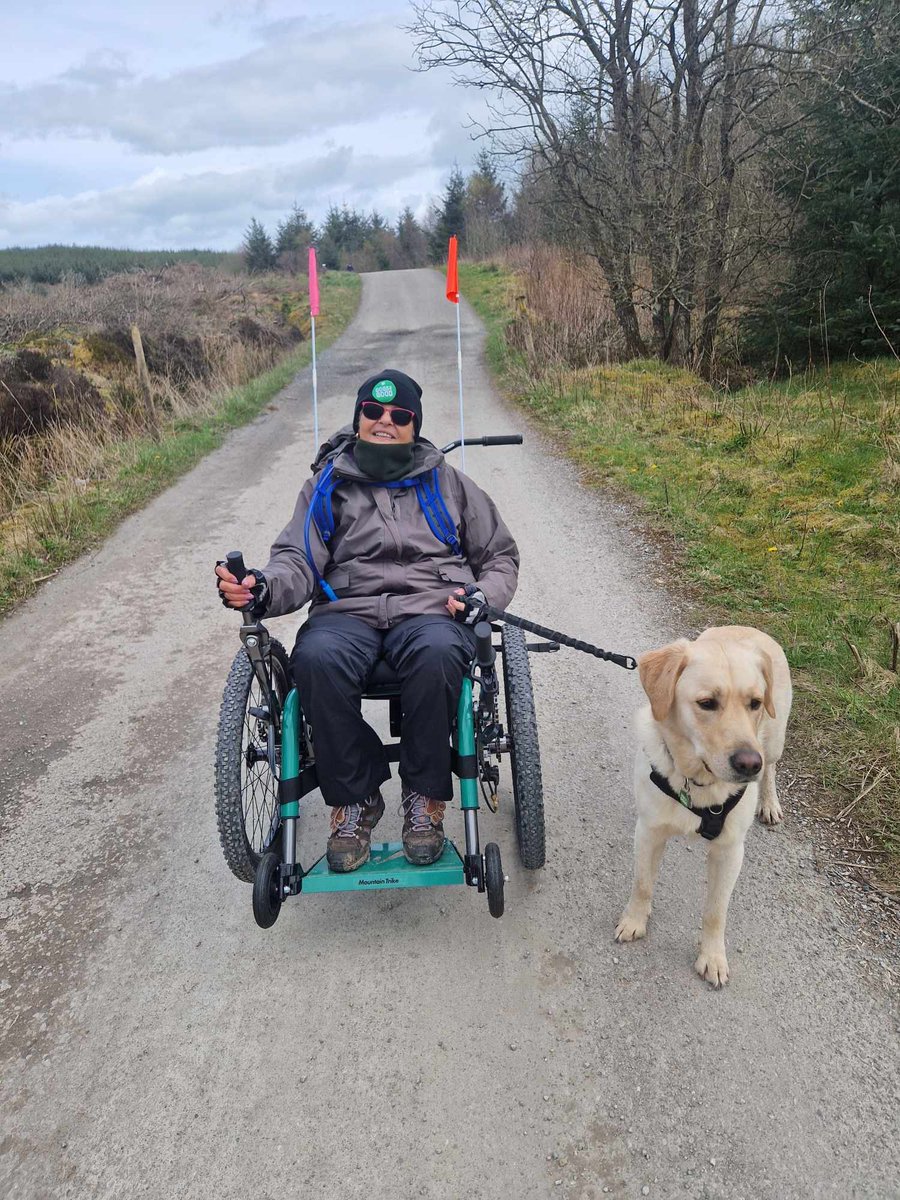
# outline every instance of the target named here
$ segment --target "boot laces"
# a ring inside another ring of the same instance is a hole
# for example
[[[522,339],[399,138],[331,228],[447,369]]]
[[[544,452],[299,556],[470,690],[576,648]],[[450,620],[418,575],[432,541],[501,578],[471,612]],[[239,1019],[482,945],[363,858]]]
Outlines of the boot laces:
[[[348,805],[339,810],[341,816],[334,826],[332,836],[351,838],[356,836],[358,830],[361,814],[361,805]]]
[[[427,832],[433,828],[432,817],[426,810],[429,803],[429,798],[417,792],[409,792],[401,801],[400,810],[408,821],[412,832]]]

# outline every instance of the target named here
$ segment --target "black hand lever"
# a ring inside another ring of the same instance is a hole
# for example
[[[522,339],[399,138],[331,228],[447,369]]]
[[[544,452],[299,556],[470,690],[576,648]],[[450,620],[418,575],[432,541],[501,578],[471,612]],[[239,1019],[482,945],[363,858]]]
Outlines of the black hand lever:
[[[468,446],[483,446],[518,445],[523,444],[523,434],[512,434],[510,435],[492,435],[476,438],[457,439],[440,448],[442,454],[446,454],[463,445]]]
[[[232,551],[227,553],[226,558],[226,566],[228,570],[240,585],[248,573],[241,551]]]

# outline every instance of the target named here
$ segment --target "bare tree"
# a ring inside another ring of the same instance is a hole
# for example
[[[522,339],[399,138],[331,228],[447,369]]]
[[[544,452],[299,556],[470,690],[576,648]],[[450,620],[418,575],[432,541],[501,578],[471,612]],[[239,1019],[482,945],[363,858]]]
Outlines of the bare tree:
[[[601,266],[629,356],[645,355],[650,349],[664,359],[710,368],[721,311],[741,274],[748,239],[761,226],[752,205],[734,203],[736,192],[762,192],[752,166],[773,125],[790,53],[774,19],[774,0],[529,0],[426,0],[415,4],[414,32],[421,68],[450,67],[458,83],[488,91],[490,119],[482,128],[498,149],[526,165],[535,190],[553,210],[554,223]]]

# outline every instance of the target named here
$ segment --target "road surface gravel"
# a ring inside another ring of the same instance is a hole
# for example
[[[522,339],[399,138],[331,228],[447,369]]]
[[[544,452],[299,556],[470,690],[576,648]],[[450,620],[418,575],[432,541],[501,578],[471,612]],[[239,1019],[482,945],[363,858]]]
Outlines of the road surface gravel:
[[[571,651],[533,657],[547,804],[548,866],[528,874],[516,864],[507,764],[501,814],[482,813],[482,840],[499,840],[509,878],[506,916],[493,921],[484,899],[464,888],[297,897],[269,932],[254,926],[249,889],[227,873],[218,845],[212,799],[213,746],[221,688],[237,643],[237,624],[213,595],[212,562],[237,546],[256,564],[289,516],[313,455],[308,371],[265,412],[93,551],[62,572],[3,624],[0,663],[3,691],[0,873],[3,901],[0,1192],[5,1198],[112,1197],[395,1198],[699,1197],[756,1200],[900,1196],[897,1009],[814,865],[814,844],[790,822],[778,831],[752,830],[729,921],[730,986],[714,993],[692,973],[704,888],[702,846],[672,844],[664,862],[648,940],[617,947],[611,932],[629,890],[632,831],[630,719],[641,698],[636,676]],[[527,432],[523,448],[469,449],[466,469],[493,495],[519,542],[524,566],[513,611],[608,647],[634,654],[690,631],[690,617],[653,545],[636,534],[627,508],[585,487],[546,437],[498,399],[482,363],[483,329],[463,305],[468,433]],[[436,272],[365,275],[359,316],[319,363],[323,435],[349,419],[358,382],[381,366],[400,366],[424,384],[424,433],[440,444],[456,434],[455,322]],[[300,829],[308,861],[326,837],[324,807],[313,797]],[[398,783],[391,781],[384,836],[399,835]],[[272,621],[272,632],[290,646],[299,616]],[[457,810],[448,829],[462,836]]]

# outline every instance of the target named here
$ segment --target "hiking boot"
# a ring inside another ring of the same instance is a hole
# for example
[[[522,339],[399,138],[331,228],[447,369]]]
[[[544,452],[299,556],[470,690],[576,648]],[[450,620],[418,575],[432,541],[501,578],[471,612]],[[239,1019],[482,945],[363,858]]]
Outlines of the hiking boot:
[[[384,812],[385,806],[379,789],[362,804],[350,805],[332,809],[331,820],[331,832],[327,843],[326,858],[330,870],[336,872],[348,872],[358,868],[369,859],[371,834]]]
[[[417,865],[428,865],[434,863],[442,854],[444,842],[443,820],[446,804],[429,798],[403,786],[401,805],[404,816],[402,839],[405,856],[410,863]]]

